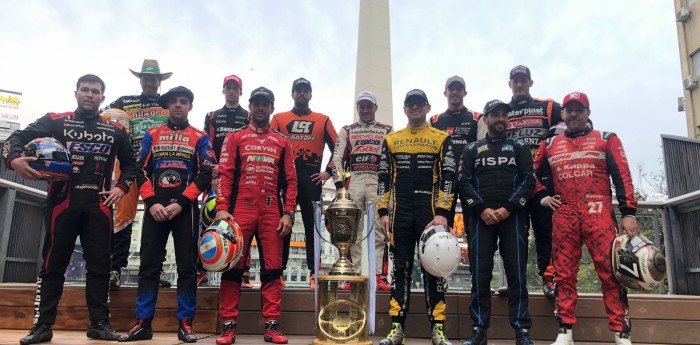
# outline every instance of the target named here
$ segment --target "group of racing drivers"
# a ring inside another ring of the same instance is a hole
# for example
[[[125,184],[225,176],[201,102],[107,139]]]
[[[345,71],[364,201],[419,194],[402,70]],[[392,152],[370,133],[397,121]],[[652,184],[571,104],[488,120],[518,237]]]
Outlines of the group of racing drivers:
[[[392,326],[382,345],[404,344],[415,248],[422,230],[431,225],[453,226],[457,199],[461,201],[467,236],[472,284],[470,312],[474,331],[463,345],[486,345],[490,318],[490,285],[494,254],[499,247],[507,279],[508,309],[517,345],[531,345],[526,270],[529,225],[534,229],[538,268],[545,295],[555,299],[555,315],[560,325],[554,345],[573,345],[572,329],[575,322],[576,274],[584,242],[589,249],[602,284],[606,307],[616,344],[631,344],[626,290],[615,280],[609,255],[615,233],[637,234],[636,205],[628,164],[620,141],[614,133],[593,130],[590,120],[590,102],[583,92],[568,93],[562,105],[550,99],[532,98],[529,91],[533,83],[529,68],[519,65],[510,70],[511,102],[489,101],[481,113],[465,108],[466,82],[457,75],[445,81],[446,111],[428,118],[431,106],[424,91],[415,88],[406,94],[403,109],[409,124],[397,132],[374,119],[379,103],[375,94],[365,90],[355,97],[359,120],[336,131],[329,116],[310,110],[312,84],[302,77],[294,81],[290,92],[295,104],[291,111],[274,114],[275,95],[263,86],[251,91],[248,112],[240,106],[243,80],[233,74],[223,79],[224,108],[206,114],[204,131],[191,126],[188,119],[194,100],[193,92],[180,85],[159,96],[160,83],[173,73],[161,73],[157,60],[145,60],[140,72],[130,71],[141,80],[142,95],[121,97],[100,111],[106,85],[98,76],[86,75],[77,80],[75,95],[79,107],[73,112],[48,114],[8,138],[1,152],[6,166],[28,179],[42,178],[29,164],[37,159],[24,155],[24,146],[35,138],[54,137],[66,146],[74,164],[69,181],[50,182],[42,267],[38,280],[34,326],[20,344],[33,344],[51,340],[66,269],[78,235],[82,241],[87,268],[86,297],[91,323],[86,335],[93,339],[131,341],[151,339],[158,288],[170,286],[161,273],[166,244],[172,232],[177,265],[178,339],[189,344],[198,340],[191,326],[196,307],[196,288],[204,276],[197,272],[198,197],[208,191],[216,191],[216,219],[234,221],[243,229],[243,258],[222,276],[219,313],[225,325],[216,343],[221,345],[235,343],[240,289],[248,284],[249,248],[255,236],[259,253],[265,342],[288,343],[279,326],[281,294],[296,206],[300,206],[306,237],[306,266],[314,276],[314,219],[312,203],[321,199],[321,186],[340,171],[353,170],[348,187],[336,180],[337,189],[345,187],[361,207],[376,200],[376,277],[378,290],[391,290],[390,311]],[[136,307],[136,322],[126,335],[118,336],[109,322],[108,291],[121,285],[121,268],[126,265],[138,197],[145,203]],[[436,345],[451,345],[444,332],[446,280],[422,269],[432,341]],[[623,217],[619,229],[612,215],[611,177]],[[386,280],[386,242],[393,261],[391,286]],[[111,108],[125,111],[127,126],[108,115]],[[551,127],[565,122],[566,132],[548,137]],[[327,166],[321,167],[325,145],[334,153]],[[360,268],[361,252],[358,246],[350,252],[356,267]],[[116,204],[116,216],[113,224],[111,206]],[[111,181],[116,167],[116,183]]]

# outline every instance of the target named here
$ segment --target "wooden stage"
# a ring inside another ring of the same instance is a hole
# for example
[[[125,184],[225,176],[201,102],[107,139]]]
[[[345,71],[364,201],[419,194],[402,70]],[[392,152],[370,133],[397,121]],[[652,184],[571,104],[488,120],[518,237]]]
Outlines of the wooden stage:
[[[634,344],[700,344],[700,296],[652,295],[631,295],[629,297],[633,328],[632,337]],[[35,284],[6,284],[0,284],[0,344],[14,344],[31,329],[34,310]],[[83,285],[66,285],[60,305],[52,344],[99,344],[85,337],[85,330],[89,324]],[[282,304],[283,315],[279,319],[283,332],[290,337],[290,344],[310,344],[314,334],[314,296],[312,291],[304,289],[284,289]],[[573,328],[577,345],[589,343],[612,343],[612,333],[608,331],[602,296],[598,294],[581,294],[577,308],[578,324]],[[238,326],[239,337],[235,344],[262,344],[263,321],[260,314],[260,291],[256,289],[243,289]],[[198,343],[213,345],[221,323],[218,319],[218,288],[204,287],[198,290],[198,308],[193,327],[201,339]],[[471,335],[471,321],[468,311],[470,293],[448,292],[446,297],[448,317],[446,324],[447,335],[456,345]],[[159,333],[154,340],[143,344],[176,344],[176,289],[161,289],[153,329]],[[557,325],[553,315],[553,301],[546,299],[539,291],[530,294],[530,311],[533,321],[531,335],[538,343],[548,344],[555,338]],[[126,287],[110,293],[111,322],[117,331],[123,334],[133,324],[136,287]],[[425,343],[430,334],[422,291],[412,291],[412,309],[407,319],[408,335],[412,337],[406,344]],[[488,344],[513,344],[514,333],[508,324],[506,298],[493,296],[493,312]],[[389,292],[379,292],[377,298],[376,335],[384,336],[392,324],[388,315]]]

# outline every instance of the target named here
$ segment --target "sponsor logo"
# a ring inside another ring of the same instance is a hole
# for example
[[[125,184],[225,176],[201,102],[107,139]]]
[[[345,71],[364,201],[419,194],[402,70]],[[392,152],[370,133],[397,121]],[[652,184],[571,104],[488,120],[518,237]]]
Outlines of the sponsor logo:
[[[246,162],[255,162],[270,163],[274,164],[275,162],[275,158],[271,157],[256,155],[248,155]]]
[[[69,142],[68,149],[71,153],[75,152],[86,153],[92,153],[109,154],[111,150],[111,145],[100,143],[93,143],[73,142]]]
[[[505,152],[507,151],[512,152],[514,151],[514,147],[512,145],[508,144],[504,145],[501,148],[502,151]]]
[[[268,152],[273,154],[277,154],[277,149],[278,148],[274,147],[259,145],[253,145],[249,144],[244,146],[244,150],[247,151],[259,151]]]
[[[486,145],[482,145],[477,148],[477,154],[480,154],[489,150],[488,146]]]
[[[181,180],[180,175],[175,171],[171,170],[167,170],[160,174],[158,181],[158,186],[163,188],[167,188],[178,187],[181,185]]]
[[[85,130],[81,131],[72,129],[64,129],[64,136],[71,139],[77,140],[100,141],[114,143],[114,137],[103,131],[99,133],[90,133]]]
[[[479,158],[475,160],[474,167],[476,168],[480,166],[484,166],[509,165],[517,166],[516,162],[514,157],[485,157],[483,158]]]
[[[289,132],[291,133],[304,134],[308,134],[312,132],[313,130],[314,122],[310,121],[295,120],[290,124],[289,128]]]
[[[159,136],[159,141],[174,141],[189,142],[190,140],[191,139],[187,136],[180,133],[171,133],[167,135],[163,135]]]

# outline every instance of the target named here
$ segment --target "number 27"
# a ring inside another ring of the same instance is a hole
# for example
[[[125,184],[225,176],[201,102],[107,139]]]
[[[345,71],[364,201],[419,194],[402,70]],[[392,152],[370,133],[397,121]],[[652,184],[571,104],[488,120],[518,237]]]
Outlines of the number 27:
[[[590,205],[589,212],[590,213],[592,214],[597,213],[601,213],[603,208],[603,206],[602,202],[598,201],[594,202],[588,202],[589,207]]]

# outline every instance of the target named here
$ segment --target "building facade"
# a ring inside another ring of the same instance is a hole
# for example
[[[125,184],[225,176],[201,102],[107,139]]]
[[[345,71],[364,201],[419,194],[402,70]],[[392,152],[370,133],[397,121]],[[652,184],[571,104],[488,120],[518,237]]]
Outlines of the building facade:
[[[696,0],[674,0],[675,7],[681,67],[684,91],[684,99],[679,101],[679,111],[685,110],[687,121],[688,138],[700,139],[700,1]]]

